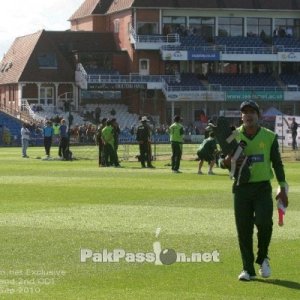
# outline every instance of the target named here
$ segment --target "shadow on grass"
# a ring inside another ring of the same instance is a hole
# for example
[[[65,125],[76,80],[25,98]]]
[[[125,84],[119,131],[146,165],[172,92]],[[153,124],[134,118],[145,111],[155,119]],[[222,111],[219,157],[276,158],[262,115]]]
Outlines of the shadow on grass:
[[[300,290],[300,283],[298,282],[291,281],[287,280],[273,279],[256,279],[253,281],[260,282],[267,284],[271,284],[288,288],[298,290]]]

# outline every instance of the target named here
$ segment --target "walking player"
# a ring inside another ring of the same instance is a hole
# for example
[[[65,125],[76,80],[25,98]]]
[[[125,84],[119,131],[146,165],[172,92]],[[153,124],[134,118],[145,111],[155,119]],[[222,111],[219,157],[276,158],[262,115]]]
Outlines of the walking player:
[[[239,184],[235,181],[233,188],[235,218],[239,244],[242,260],[243,270],[238,277],[239,280],[248,281],[255,278],[256,274],[254,266],[254,260],[259,266],[259,273],[262,277],[266,278],[271,275],[271,271],[268,254],[269,245],[271,240],[273,223],[272,219],[273,211],[272,189],[270,181],[273,177],[273,172],[271,167],[273,167],[280,189],[279,193],[276,195],[276,199],[280,198],[284,206],[288,207],[288,198],[285,189],[286,184],[284,168],[281,159],[277,137],[274,132],[259,126],[259,108],[256,102],[250,100],[242,103],[240,107],[243,124],[237,130],[238,134],[236,138],[238,142],[243,140],[245,145],[244,152],[250,164],[250,178],[247,183]],[[257,228],[258,249],[256,259],[254,258],[253,247],[253,238],[254,224]],[[226,158],[224,162],[228,167],[230,159]],[[237,166],[241,166],[241,161],[237,161]]]
[[[171,165],[172,163],[172,172],[175,173],[182,173],[179,171],[180,165],[180,163],[182,155],[182,147],[183,141],[184,131],[183,127],[181,123],[181,117],[177,115],[174,118],[174,123],[170,126],[169,131],[172,150]]]

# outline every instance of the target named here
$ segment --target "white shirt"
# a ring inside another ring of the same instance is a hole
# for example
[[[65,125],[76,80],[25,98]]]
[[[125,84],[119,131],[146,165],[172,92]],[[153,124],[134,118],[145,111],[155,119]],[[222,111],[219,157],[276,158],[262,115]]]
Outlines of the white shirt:
[[[24,139],[29,140],[30,138],[30,132],[28,128],[26,128],[22,127],[21,130],[21,138]]]

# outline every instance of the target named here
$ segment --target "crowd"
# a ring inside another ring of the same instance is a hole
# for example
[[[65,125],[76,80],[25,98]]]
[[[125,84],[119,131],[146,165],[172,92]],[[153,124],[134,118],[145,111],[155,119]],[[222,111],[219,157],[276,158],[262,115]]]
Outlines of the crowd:
[[[96,140],[96,135],[98,128],[101,124],[98,125],[90,123],[85,123],[80,125],[76,124],[70,126],[70,140],[72,144],[76,144],[89,145],[95,144]],[[57,131],[60,123],[63,118],[58,116],[55,117],[44,122],[40,121],[31,122],[27,124],[27,128],[29,129],[30,133],[30,144],[35,145],[40,145],[43,140],[43,129],[46,124],[50,122],[54,128],[57,136]],[[168,141],[169,126],[165,124],[161,124],[158,126],[154,126],[149,119],[148,123],[151,129],[152,136],[160,136],[159,140]],[[139,123],[134,124],[129,128],[127,127],[120,129],[120,137],[122,141],[133,142],[135,141],[135,137]],[[184,134],[185,136],[198,135],[203,135],[205,131],[205,124],[198,124],[198,121],[196,125],[191,123],[187,126],[183,126]],[[69,125],[69,121],[67,119],[65,124]],[[54,143],[57,144],[57,139],[55,139]]]

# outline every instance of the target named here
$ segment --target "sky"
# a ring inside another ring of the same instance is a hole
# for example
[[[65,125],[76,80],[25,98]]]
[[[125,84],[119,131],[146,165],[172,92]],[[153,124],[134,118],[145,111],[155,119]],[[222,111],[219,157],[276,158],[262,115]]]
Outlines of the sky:
[[[67,21],[71,16],[80,6],[85,0],[6,0],[1,0],[0,9],[1,7],[0,28],[0,62],[3,56],[9,49],[15,39],[15,38],[36,32],[43,29],[51,31],[55,30],[62,31],[70,28],[70,22]]]

